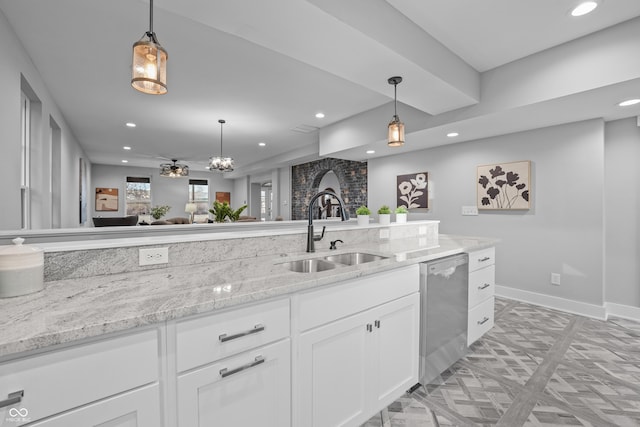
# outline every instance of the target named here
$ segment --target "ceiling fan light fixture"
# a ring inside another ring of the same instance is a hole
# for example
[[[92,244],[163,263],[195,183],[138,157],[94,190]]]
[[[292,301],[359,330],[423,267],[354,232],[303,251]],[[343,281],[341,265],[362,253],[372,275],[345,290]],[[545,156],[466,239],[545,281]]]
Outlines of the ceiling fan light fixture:
[[[189,167],[186,165],[177,163],[177,159],[172,159],[172,163],[164,163],[160,165],[160,176],[164,177],[175,178],[189,176]]]
[[[220,156],[214,156],[209,159],[209,164],[208,169],[211,171],[228,172],[232,172],[234,169],[234,162],[233,158],[229,157],[224,157],[223,154],[222,143],[223,145],[223,124],[227,122],[221,118],[218,122],[220,125]]]
[[[394,115],[391,121],[388,126],[388,146],[392,147],[396,147],[403,146],[405,138],[404,124],[400,120],[397,114],[397,84],[402,83],[402,77],[398,76],[395,76],[388,79],[388,83],[394,86]]]
[[[133,44],[132,76],[131,83],[132,87],[137,90],[144,93],[157,95],[167,93],[167,84],[166,67],[168,56],[167,52],[159,43],[156,35],[153,31],[153,0],[150,0],[150,20],[149,31],[145,32],[141,39]]]

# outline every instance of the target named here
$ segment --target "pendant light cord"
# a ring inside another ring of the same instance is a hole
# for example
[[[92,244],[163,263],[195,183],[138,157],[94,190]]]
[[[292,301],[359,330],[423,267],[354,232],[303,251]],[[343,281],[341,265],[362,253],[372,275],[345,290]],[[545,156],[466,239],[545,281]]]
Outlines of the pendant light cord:
[[[150,18],[149,33],[153,34],[153,0],[150,0]]]
[[[394,116],[397,120],[397,83],[394,83]]]

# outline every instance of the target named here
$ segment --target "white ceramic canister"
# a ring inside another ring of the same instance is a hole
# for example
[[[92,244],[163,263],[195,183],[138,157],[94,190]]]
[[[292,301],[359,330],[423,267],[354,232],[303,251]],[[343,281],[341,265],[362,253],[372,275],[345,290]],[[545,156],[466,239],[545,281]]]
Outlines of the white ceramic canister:
[[[23,245],[24,239],[19,237],[12,240],[14,246],[8,246],[0,247],[0,298],[19,296],[39,291],[44,288],[44,252],[42,249],[27,245]]]

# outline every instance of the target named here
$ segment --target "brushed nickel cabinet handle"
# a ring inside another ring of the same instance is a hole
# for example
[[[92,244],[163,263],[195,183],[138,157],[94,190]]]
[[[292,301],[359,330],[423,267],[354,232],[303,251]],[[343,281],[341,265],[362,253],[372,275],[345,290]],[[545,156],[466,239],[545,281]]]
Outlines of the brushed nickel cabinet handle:
[[[19,403],[24,395],[24,390],[21,390],[8,394],[8,398],[2,401],[0,401],[0,408],[6,407],[14,404]]]
[[[482,325],[486,323],[486,322],[490,320],[488,317],[484,317],[482,321],[477,321],[478,325]]]
[[[483,262],[487,261],[491,259],[490,257],[485,257],[478,259],[479,262]]]
[[[250,368],[261,364],[265,362],[265,360],[263,356],[260,355],[255,357],[254,361],[230,370],[226,368],[221,369],[219,372],[222,378],[224,378]]]
[[[483,286],[479,286],[478,289],[479,290],[483,290],[489,287],[490,285],[489,283],[485,283]]]
[[[219,335],[219,340],[222,342],[226,342],[232,340],[252,334],[254,334],[265,330],[265,326],[261,324],[258,324],[254,326],[254,328],[249,330],[231,335],[223,334]]]
[[[376,320],[374,323],[376,328],[380,328],[381,323],[380,320]]]

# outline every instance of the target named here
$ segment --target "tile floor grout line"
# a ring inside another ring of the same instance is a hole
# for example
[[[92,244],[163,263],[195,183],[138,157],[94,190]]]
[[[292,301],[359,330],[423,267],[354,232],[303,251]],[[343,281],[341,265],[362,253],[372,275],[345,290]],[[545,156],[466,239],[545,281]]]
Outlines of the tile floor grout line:
[[[569,347],[573,338],[585,320],[579,316],[570,320],[569,324],[565,329],[563,335],[559,337],[545,356],[543,360],[525,384],[526,391],[518,395],[506,412],[498,421],[497,426],[504,427],[510,427],[521,426],[526,422],[537,402],[537,400],[533,398],[543,391]]]
[[[451,421],[457,422],[456,427],[477,427],[477,424],[470,421],[468,419],[453,411],[449,408],[431,399],[430,399],[428,395],[424,396],[415,392],[411,396],[415,400],[424,405],[435,413],[438,413],[445,418]]]

